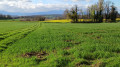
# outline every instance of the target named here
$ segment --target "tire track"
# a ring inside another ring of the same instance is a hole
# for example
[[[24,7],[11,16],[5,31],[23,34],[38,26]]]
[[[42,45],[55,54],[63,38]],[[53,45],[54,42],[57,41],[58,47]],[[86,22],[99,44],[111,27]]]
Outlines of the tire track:
[[[5,51],[3,50],[7,49],[8,45],[12,44],[17,41],[27,36],[27,35],[35,30],[41,26],[41,24],[39,23],[31,27],[24,29],[20,30],[9,35],[10,34],[6,35],[5,34],[5,38],[4,36],[3,38],[0,42],[0,52]]]

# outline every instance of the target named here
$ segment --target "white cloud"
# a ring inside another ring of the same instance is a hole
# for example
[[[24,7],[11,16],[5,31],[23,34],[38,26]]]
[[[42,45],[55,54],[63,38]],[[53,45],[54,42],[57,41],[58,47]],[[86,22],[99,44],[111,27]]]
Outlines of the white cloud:
[[[74,5],[69,4],[65,3],[67,4],[62,3],[64,4],[44,4],[40,2],[36,4],[34,3],[30,0],[18,0],[20,1],[16,0],[0,0],[0,9],[1,11],[14,12],[28,13],[41,12],[49,11],[56,10],[63,10],[67,8],[70,8],[72,6]],[[82,6],[84,5],[79,5]]]
[[[88,2],[93,0],[64,0],[67,1],[71,1],[76,2],[81,1],[85,1]]]
[[[0,0],[0,11],[13,12],[28,13],[41,12],[45,12],[55,10],[65,10],[67,7],[69,9],[71,7],[76,3],[72,4],[74,3],[69,3],[65,2],[66,3],[62,2],[64,3],[55,3],[57,4],[53,3],[52,4],[50,3],[47,4],[46,2],[46,4],[41,2],[44,0],[38,0],[41,1],[37,3],[33,3],[32,0]],[[80,3],[82,4],[77,3],[79,7],[83,8],[84,10],[88,5],[92,4],[88,2],[92,1],[94,0],[72,0],[70,1],[74,2],[81,1],[79,2],[84,1],[85,2],[85,1],[89,3],[84,3],[85,4]],[[70,0],[69,1],[67,0],[63,0],[63,1],[68,1],[69,2]],[[120,10],[119,7],[118,9]],[[47,0],[49,1],[51,0]]]

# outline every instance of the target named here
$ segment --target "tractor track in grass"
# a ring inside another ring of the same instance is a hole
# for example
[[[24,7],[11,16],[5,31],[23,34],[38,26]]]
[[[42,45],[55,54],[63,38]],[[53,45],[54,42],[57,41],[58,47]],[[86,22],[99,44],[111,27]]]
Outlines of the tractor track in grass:
[[[6,38],[10,37],[11,36],[15,35],[19,33],[21,33],[28,30],[29,29],[35,26],[37,25],[35,25],[33,26],[29,26],[31,27],[24,28],[17,30],[15,30],[3,33],[0,33],[0,41],[5,39]]]
[[[17,30],[10,32],[6,34],[6,33],[2,36],[0,36],[0,52],[3,52],[6,48],[7,50],[8,45],[12,44],[17,41],[25,37],[30,33],[37,29],[37,28],[41,27],[41,24],[39,23],[30,27],[19,30]]]

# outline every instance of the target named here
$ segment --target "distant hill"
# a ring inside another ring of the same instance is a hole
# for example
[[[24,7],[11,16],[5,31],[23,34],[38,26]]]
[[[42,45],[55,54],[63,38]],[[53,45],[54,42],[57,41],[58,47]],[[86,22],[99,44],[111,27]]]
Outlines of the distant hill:
[[[53,10],[55,11],[42,12],[29,13],[22,13],[14,12],[10,12],[0,11],[0,14],[10,15],[17,16],[25,16],[38,15],[52,15],[63,14],[64,11],[62,10]]]
[[[47,18],[48,19],[54,19],[58,17],[63,17],[63,14],[51,14],[47,15],[41,15]]]

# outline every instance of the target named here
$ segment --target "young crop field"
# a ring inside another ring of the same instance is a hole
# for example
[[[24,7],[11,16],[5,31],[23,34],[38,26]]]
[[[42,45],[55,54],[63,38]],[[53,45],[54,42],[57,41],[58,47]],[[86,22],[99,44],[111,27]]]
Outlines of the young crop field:
[[[0,67],[47,67],[120,67],[120,23],[94,23],[89,24],[75,23],[54,23],[34,22],[0,22]]]

